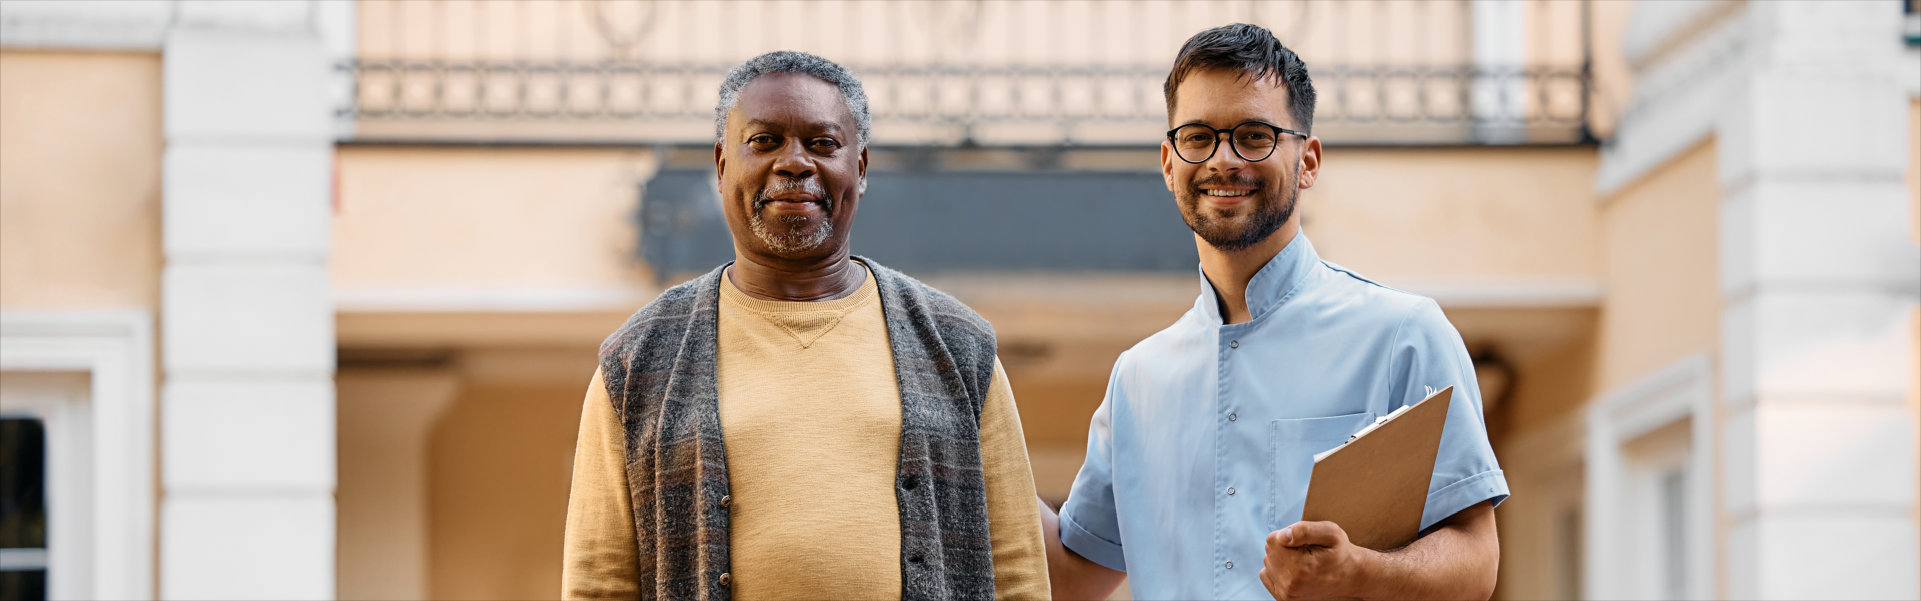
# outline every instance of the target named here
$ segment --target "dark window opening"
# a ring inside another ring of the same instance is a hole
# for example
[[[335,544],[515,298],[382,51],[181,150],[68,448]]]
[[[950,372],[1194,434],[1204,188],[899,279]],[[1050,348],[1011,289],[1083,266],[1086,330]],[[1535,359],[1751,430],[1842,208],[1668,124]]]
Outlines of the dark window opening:
[[[47,598],[47,569],[46,444],[45,428],[40,420],[27,418],[0,418],[0,600],[43,600]]]

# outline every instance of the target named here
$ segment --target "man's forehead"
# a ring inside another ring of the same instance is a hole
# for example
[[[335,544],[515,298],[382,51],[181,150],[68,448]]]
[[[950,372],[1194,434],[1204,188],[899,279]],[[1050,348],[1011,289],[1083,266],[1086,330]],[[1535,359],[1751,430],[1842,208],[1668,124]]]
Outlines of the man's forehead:
[[[746,112],[750,115],[768,112],[822,112],[834,119],[853,117],[838,87],[831,83],[808,75],[787,73],[771,73],[757,78],[742,88],[734,110]]]
[[[1283,126],[1292,126],[1286,86],[1272,78],[1226,69],[1208,69],[1191,73],[1178,87],[1171,120],[1174,125],[1198,122],[1225,127],[1249,120],[1260,120]]]

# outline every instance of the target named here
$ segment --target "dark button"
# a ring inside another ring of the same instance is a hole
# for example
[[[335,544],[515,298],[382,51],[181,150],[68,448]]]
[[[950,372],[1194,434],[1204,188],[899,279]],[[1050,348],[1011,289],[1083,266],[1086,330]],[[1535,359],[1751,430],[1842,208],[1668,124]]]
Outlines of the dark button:
[[[904,488],[911,490],[917,488],[919,480],[918,476],[908,476],[903,483]]]
[[[923,556],[918,554],[914,554],[909,559],[910,563],[919,564],[923,562]]]
[[[1230,412],[1227,417],[1228,421],[1232,422],[1237,420],[1237,413]]]
[[[722,507],[729,507],[731,503],[731,495],[724,495],[719,502]]]
[[[723,573],[718,580],[719,584],[723,586],[729,586],[732,580],[731,573]]]
[[[1238,348],[1238,340],[1230,340],[1229,344],[1230,348]]]

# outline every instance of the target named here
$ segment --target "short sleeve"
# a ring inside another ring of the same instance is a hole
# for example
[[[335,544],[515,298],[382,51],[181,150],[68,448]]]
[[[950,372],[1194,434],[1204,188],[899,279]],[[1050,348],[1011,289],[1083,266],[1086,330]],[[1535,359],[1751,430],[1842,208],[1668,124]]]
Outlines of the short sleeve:
[[[1421,522],[1422,531],[1479,502],[1490,500],[1497,506],[1509,495],[1508,485],[1491,448],[1482,412],[1483,403],[1473,364],[1460,335],[1434,301],[1423,298],[1397,331],[1392,368],[1395,408],[1421,401],[1433,391],[1454,387]]]
[[[1122,401],[1124,392],[1119,384],[1119,375],[1126,358],[1124,353],[1116,363],[1107,388],[1106,396],[1090,420],[1086,457],[1060,513],[1060,539],[1065,547],[1088,560],[1117,571],[1126,571],[1114,495],[1112,475],[1113,463],[1111,419],[1113,408]]]

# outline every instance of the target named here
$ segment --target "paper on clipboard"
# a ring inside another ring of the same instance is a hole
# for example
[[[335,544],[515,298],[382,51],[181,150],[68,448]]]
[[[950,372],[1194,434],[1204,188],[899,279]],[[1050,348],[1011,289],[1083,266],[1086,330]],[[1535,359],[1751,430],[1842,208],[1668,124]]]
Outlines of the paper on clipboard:
[[[1331,521],[1341,526],[1355,545],[1386,552],[1406,545],[1417,537],[1453,387],[1434,392],[1422,401],[1396,410],[1354,435],[1348,442],[1316,456],[1302,515],[1302,521]]]

